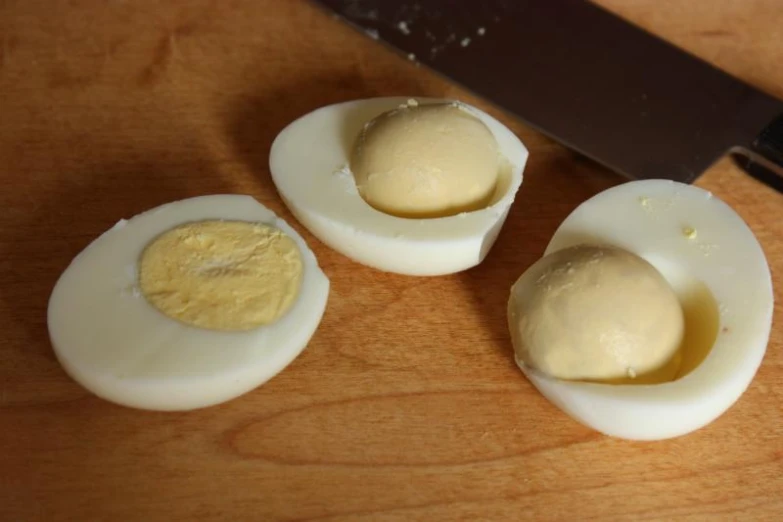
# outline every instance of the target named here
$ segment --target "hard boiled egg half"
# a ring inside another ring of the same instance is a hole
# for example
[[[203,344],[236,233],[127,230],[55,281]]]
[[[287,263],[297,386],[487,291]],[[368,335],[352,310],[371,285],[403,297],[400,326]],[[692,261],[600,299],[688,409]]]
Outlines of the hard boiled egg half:
[[[327,302],[329,282],[302,237],[284,221],[248,195],[210,195],[169,203],[122,221],[93,241],[73,260],[56,283],[48,305],[48,327],[55,354],[68,374],[85,388],[103,398],[126,406],[154,410],[190,410],[224,402],[254,389],[281,371],[305,348],[319,323]]]
[[[750,384],[764,356],[771,328],[773,300],[770,272],[762,249],[749,228],[730,207],[703,189],[666,180],[646,180],[625,183],[596,195],[579,206],[558,228],[541,259],[530,267],[513,286],[509,303],[509,324],[518,364],[526,376],[545,397],[573,418],[606,435],[644,441],[682,436],[712,422],[736,402]]]
[[[464,103],[435,99],[377,98],[340,103],[320,108],[289,124],[276,138],[270,152],[270,172],[280,195],[297,219],[325,244],[356,261],[381,270],[410,275],[441,275],[464,270],[481,263],[494,243],[522,181],[522,174],[528,155],[527,149],[509,129],[486,113]]]

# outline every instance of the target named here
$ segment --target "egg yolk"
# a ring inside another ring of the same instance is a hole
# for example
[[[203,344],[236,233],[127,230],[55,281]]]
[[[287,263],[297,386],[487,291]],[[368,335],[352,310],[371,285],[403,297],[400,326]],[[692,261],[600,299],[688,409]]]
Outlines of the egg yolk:
[[[146,300],[166,316],[190,325],[207,329],[227,331],[244,331],[273,323],[286,313],[296,299],[302,282],[303,266],[301,254],[294,240],[275,227],[257,223],[237,221],[208,220],[183,224],[161,234],[146,246],[139,262],[139,288]]]
[[[421,105],[410,103],[402,107],[382,114],[369,122],[362,130],[355,143],[351,159],[351,167],[359,194],[371,206],[385,213],[401,217],[420,218],[449,216],[486,207],[493,195],[498,179],[501,160],[497,141],[487,126],[479,119],[454,104],[437,104]]]
[[[684,339],[685,317],[678,297],[665,278],[648,262],[635,254],[613,247],[579,245],[547,255],[529,268],[514,285],[509,303],[509,323],[517,359],[528,366],[558,379],[648,383],[669,381],[675,378],[681,363],[680,348]]]

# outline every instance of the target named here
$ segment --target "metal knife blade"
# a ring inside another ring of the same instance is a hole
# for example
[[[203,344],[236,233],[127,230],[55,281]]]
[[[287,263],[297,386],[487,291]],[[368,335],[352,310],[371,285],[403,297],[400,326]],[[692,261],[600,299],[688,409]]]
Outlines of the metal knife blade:
[[[637,179],[662,177],[690,183],[723,155],[732,153],[747,171],[783,193],[783,102],[739,80],[593,4],[580,0],[490,0],[482,2],[454,0],[315,0],[319,4],[357,28],[514,115],[559,142],[628,177]]]

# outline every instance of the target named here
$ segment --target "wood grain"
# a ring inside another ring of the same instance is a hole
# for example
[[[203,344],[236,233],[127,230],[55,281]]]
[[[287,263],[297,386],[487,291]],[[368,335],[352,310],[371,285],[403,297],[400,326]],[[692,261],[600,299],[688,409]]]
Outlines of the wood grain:
[[[303,1],[260,0],[170,2],[103,0],[5,0],[0,9],[0,332],[0,521],[221,521],[650,520],[780,520],[783,504],[783,309],[778,303],[769,351],[755,380],[741,400],[711,426],[678,440],[642,444],[609,439],[576,424],[541,397],[513,366],[503,309],[510,283],[541,253],[556,225],[582,200],[621,181],[440,79],[360,37]],[[228,404],[196,412],[167,414],[133,411],[94,398],[68,378],[55,360],[46,335],[45,310],[52,284],[74,255],[118,219],[173,199],[218,192],[250,193],[302,230],[332,281],[332,293],[322,325],[305,353],[270,383]],[[292,219],[271,186],[266,157],[273,136],[292,119],[325,103],[376,95],[455,96],[485,108],[515,130],[532,151],[524,186],[494,250],[482,266],[451,277],[413,278],[381,273],[358,265],[324,247]],[[725,0],[713,2],[602,0],[611,10],[776,95],[783,97],[783,10],[778,0]],[[783,286],[783,198],[724,163],[697,182],[733,206],[752,227],[769,258],[779,303]]]

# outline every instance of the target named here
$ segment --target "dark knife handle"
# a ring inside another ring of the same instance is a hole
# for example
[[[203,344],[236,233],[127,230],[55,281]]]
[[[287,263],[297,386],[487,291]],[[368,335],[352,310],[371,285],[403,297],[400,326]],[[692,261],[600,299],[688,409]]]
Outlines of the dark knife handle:
[[[736,164],[742,168],[751,176],[783,194],[783,115],[780,115],[765,128],[761,132],[749,147],[737,147],[732,150],[731,155]]]

